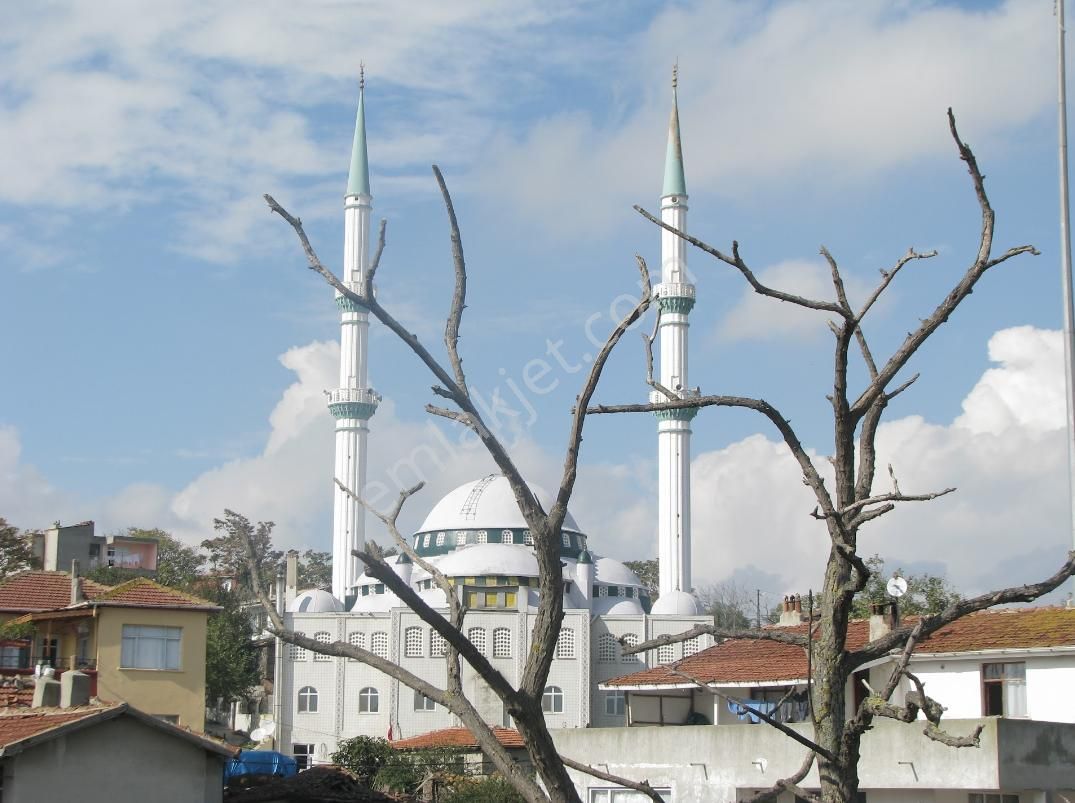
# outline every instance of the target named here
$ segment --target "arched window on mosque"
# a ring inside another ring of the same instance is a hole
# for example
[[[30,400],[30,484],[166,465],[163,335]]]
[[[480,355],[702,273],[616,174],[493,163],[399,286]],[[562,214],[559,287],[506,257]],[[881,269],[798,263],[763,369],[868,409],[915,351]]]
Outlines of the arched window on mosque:
[[[620,649],[614,636],[608,633],[604,633],[599,636],[597,643],[597,659],[598,663],[616,663]]]
[[[418,626],[412,626],[406,628],[404,632],[404,655],[407,657],[422,657],[424,652],[423,649],[423,640],[422,628]]]
[[[359,713],[378,713],[379,709],[379,693],[377,689],[372,687],[363,687],[359,693]]]
[[[372,634],[370,640],[370,651],[382,658],[388,658],[388,634],[383,631],[379,631]]]
[[[512,640],[510,628],[504,627],[499,627],[494,629],[493,634],[493,656],[496,658],[512,658]]]
[[[564,709],[564,695],[561,687],[551,685],[545,687],[542,702],[542,711],[546,713],[562,713]]]
[[[327,644],[332,641],[331,634],[324,631],[315,633],[314,637],[317,642]],[[332,661],[333,656],[314,652],[314,661]]]
[[[366,634],[359,632],[353,632],[348,635],[348,643],[352,646],[362,649],[366,649]],[[355,661],[358,659],[350,658],[351,661]]]
[[[300,689],[298,693],[297,708],[297,713],[316,713],[318,710],[318,693],[315,687],[309,686],[305,686]]]
[[[298,645],[292,644],[289,650],[289,656],[292,661],[305,661],[307,657],[307,653],[306,649]],[[302,632],[296,632],[296,635],[301,636],[306,634]]]
[[[622,638],[622,644],[627,647],[633,647],[639,645],[639,637],[635,634],[625,634]],[[620,661],[623,663],[638,663],[641,659],[640,654],[625,654],[621,653]]]
[[[571,628],[562,628],[557,641],[556,650],[556,658],[561,659],[574,659],[576,656],[575,643],[575,631]]]
[[[475,648],[479,652],[484,655],[486,654],[487,643],[486,638],[486,632],[484,628],[480,627],[470,627],[467,632],[467,638]]]

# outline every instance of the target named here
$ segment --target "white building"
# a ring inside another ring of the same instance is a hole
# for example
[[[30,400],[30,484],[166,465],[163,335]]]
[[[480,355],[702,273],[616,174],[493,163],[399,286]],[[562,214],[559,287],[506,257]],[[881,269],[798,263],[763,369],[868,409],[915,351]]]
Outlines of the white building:
[[[690,580],[690,423],[694,411],[669,411],[658,416],[658,495],[657,548],[661,569],[659,598],[652,603],[640,579],[621,562],[599,555],[587,535],[569,514],[561,531],[565,618],[544,700],[548,721],[556,729],[625,724],[624,695],[618,691],[598,691],[601,682],[646,666],[646,661],[671,661],[709,646],[708,636],[645,658],[621,656],[618,638],[631,642],[679,632],[702,621]],[[528,653],[537,600],[538,569],[531,537],[505,477],[494,474],[462,485],[437,502],[413,538],[414,549],[454,581],[467,608],[464,631],[510,681],[518,683]],[[356,661],[316,655],[286,645],[278,650],[275,691],[277,744],[304,762],[325,761],[340,739],[361,735],[409,737],[458,724],[452,715],[396,681]],[[445,642],[380,583],[362,573],[350,550],[364,546],[364,512],[356,500],[334,490],[333,590],[286,594],[288,627],[324,642],[342,641],[364,647],[433,682],[446,683]],[[337,420],[335,478],[358,492],[364,487],[368,426],[381,397],[367,386],[368,311],[337,294],[342,334],[340,385],[329,393],[329,409]],[[678,398],[697,392],[687,389],[687,319],[696,295],[686,278],[686,254],[680,239],[662,234],[662,282],[655,289],[660,310],[660,367],[662,382]],[[345,204],[345,283],[360,289],[368,266],[371,205],[365,130],[364,89],[362,85]],[[674,94],[661,203],[664,220],[685,229],[687,208],[678,117]],[[464,680],[467,693],[490,724],[510,726],[501,701],[467,668]],[[395,558],[394,569],[434,607],[446,609],[444,597],[424,571],[405,558]]]

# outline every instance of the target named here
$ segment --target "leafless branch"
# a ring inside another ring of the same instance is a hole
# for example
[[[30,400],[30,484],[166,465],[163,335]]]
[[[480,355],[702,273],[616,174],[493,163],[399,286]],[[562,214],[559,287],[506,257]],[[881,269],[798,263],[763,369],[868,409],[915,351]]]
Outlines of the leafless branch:
[[[451,308],[446,324],[444,340],[450,362],[452,366],[458,388],[463,392],[467,393],[467,386],[461,358],[458,351],[459,330],[463,311],[465,307],[467,277],[460,233],[453,203],[438,165],[433,165],[432,169],[441,192],[450,223],[450,237],[455,279]]]
[[[656,803],[665,803],[662,797],[645,781],[637,782],[606,772],[598,770],[591,765],[576,761],[560,754],[560,758],[566,766],[575,770],[614,784],[637,791],[647,796]]]
[[[376,272],[379,267],[386,243],[386,235],[387,219],[382,219],[379,224],[378,237],[377,245],[368,269],[365,276],[363,288],[363,295],[368,298],[372,298],[374,293],[373,284]]]
[[[478,431],[471,421],[468,414],[454,411],[431,404],[426,404],[424,409],[430,414],[448,419],[462,425],[475,432]]]
[[[733,251],[732,256],[725,255],[717,249],[669,224],[662,221],[638,205],[633,208],[645,218],[656,225],[676,235],[687,242],[739,271],[758,294],[806,308],[830,312],[845,318],[845,310],[837,303],[810,299],[769,287],[761,283],[739,255],[738,242],[733,242]]]
[[[658,311],[655,317],[654,329],[651,334],[642,333],[646,366],[646,384],[650,387],[660,392],[669,400],[675,400],[679,398],[678,396],[662,384],[655,380],[654,373],[653,344],[659,329],[661,313],[659,306]]]
[[[938,251],[934,250],[923,253],[918,253],[911,247],[906,254],[900,258],[890,270],[880,270],[882,280],[866,300],[854,318],[860,323],[868,312],[891,283],[899,272],[905,265],[914,260],[927,259],[937,256]]]
[[[783,629],[774,628],[770,629],[755,628],[747,629],[725,628],[707,624],[699,624],[688,630],[678,634],[664,634],[634,645],[621,644],[623,655],[634,655],[663,646],[683,642],[701,635],[710,635],[718,639],[764,640],[804,647],[807,643],[806,634],[787,632]]]

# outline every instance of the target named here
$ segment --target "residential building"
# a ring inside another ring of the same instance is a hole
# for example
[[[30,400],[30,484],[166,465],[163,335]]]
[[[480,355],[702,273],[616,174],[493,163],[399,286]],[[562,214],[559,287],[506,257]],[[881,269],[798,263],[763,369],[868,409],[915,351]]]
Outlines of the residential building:
[[[946,728],[957,735],[971,733],[978,724],[984,725],[981,748],[957,750],[928,740],[917,727],[879,719],[864,738],[860,785],[867,802],[988,803],[975,795],[994,795],[997,803],[1041,801],[1075,788],[1075,697],[1069,693],[1075,674],[1075,609],[1040,607],[982,611],[951,623],[917,645],[908,667],[944,707]],[[804,755],[795,743],[760,720],[759,711],[809,735],[808,654],[802,647],[765,640],[727,640],[688,658],[609,680],[600,689],[623,695],[629,727],[606,733],[556,736],[558,747],[575,760],[608,762],[609,771],[631,779],[645,778],[668,789],[670,800],[735,800],[792,773]],[[845,689],[849,712],[872,690],[884,687],[897,657],[891,654],[861,668]],[[883,634],[893,625],[891,608],[869,619],[851,622],[847,648],[854,649]],[[606,786],[578,773],[575,778],[585,799],[598,800],[596,792]],[[912,685],[904,678],[892,699],[900,705]],[[799,621],[792,603],[785,602],[785,620]],[[816,770],[801,785],[817,787]],[[646,757],[613,761],[609,756]],[[805,634],[806,622],[791,626]]]
[[[28,571],[14,575],[0,584],[0,617],[14,626],[21,625],[33,630],[26,638],[10,640],[0,647],[5,673],[32,673],[39,664],[61,670],[84,669],[91,678],[94,694],[104,700],[127,702],[141,710],[199,731],[205,727],[205,654],[207,618],[221,608],[205,600],[161,585],[147,578],[137,578],[111,588],[64,572]]]
[[[155,539],[116,534],[104,536],[96,535],[94,521],[86,521],[73,525],[61,526],[58,522],[43,532],[34,534],[33,549],[37,567],[50,571],[63,571],[69,569],[73,560],[77,560],[82,567],[88,571],[103,567],[121,568],[145,576],[156,576],[158,543]]]
[[[82,803],[113,803],[126,800],[151,800],[155,803],[189,803],[195,801],[218,803],[223,799],[224,763],[235,754],[235,749],[148,715],[123,702],[28,709],[0,709],[0,769],[4,803],[47,803],[74,796]]]

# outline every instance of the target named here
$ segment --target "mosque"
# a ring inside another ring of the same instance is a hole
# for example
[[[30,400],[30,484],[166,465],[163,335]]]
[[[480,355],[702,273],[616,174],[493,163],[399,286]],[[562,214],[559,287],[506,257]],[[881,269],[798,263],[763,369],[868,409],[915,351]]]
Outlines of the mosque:
[[[637,656],[623,656],[619,646],[679,632],[705,620],[691,591],[690,472],[690,425],[695,409],[658,412],[658,518],[659,596],[652,601],[644,584],[623,563],[600,553],[600,537],[592,537],[568,513],[560,535],[565,615],[542,704],[551,728],[616,726],[625,724],[624,694],[597,690],[604,680],[679,659],[711,645],[708,635]],[[511,682],[519,682],[528,652],[538,597],[538,569],[532,537],[503,475],[488,475],[463,484],[437,502],[412,538],[413,550],[453,580],[464,597],[466,635]],[[277,744],[304,764],[326,761],[341,739],[362,735],[404,738],[459,724],[453,714],[395,680],[359,662],[315,653],[278,643],[274,713]],[[336,486],[334,492],[332,591],[287,589],[282,596],[287,626],[323,642],[344,641],[369,650],[434,683],[446,683],[446,642],[380,582],[365,574],[351,551],[365,546],[364,509]],[[367,383],[368,311],[337,293],[341,322],[340,387],[329,392],[328,407],[336,421],[334,477],[350,489],[364,489],[369,428],[381,397]],[[688,316],[695,303],[695,289],[687,277],[685,242],[661,230],[661,283],[653,288],[659,307],[660,384],[682,398],[699,392],[689,388],[687,372]],[[360,91],[351,162],[344,203],[345,235],[343,282],[358,290],[369,267],[371,200],[365,126],[364,81]],[[661,206],[661,220],[686,231],[687,201],[674,77]],[[511,726],[500,699],[464,664],[464,691],[489,724]],[[434,608],[446,609],[445,598],[428,574],[405,556],[390,557],[394,570]],[[546,510],[551,499],[534,489]],[[651,402],[667,399],[655,390]]]

